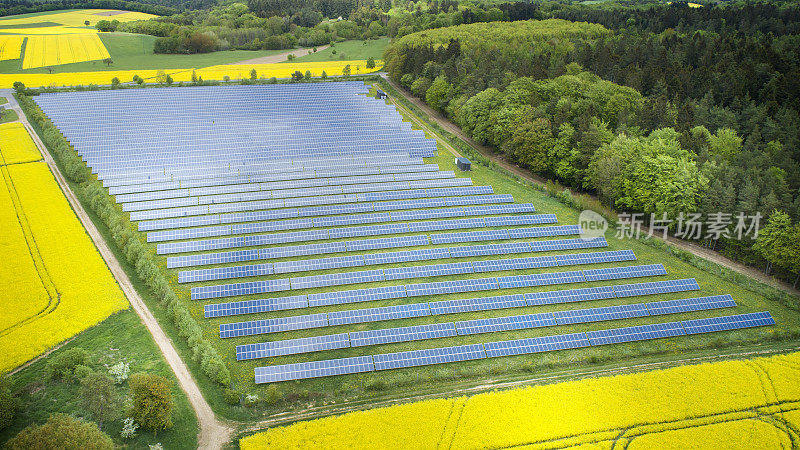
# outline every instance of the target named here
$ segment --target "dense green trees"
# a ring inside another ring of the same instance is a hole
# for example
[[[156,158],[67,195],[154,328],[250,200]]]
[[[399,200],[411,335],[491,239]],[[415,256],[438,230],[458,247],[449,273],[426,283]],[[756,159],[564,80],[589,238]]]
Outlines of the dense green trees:
[[[579,189],[593,189],[606,201],[626,210],[659,213],[691,212],[770,216],[774,210],[783,210],[794,224],[800,221],[800,109],[800,5],[733,5],[689,9],[685,5],[632,7],[618,5],[588,6],[541,4],[536,8],[545,15],[598,23],[574,23],[560,20],[462,25],[409,34],[393,41],[384,54],[390,76],[435,108],[445,113],[476,141],[491,145],[522,165]],[[763,264],[767,254],[752,248],[753,240],[740,241],[723,236],[701,237],[702,242],[742,261]],[[789,265],[771,264],[782,276],[799,270]]]

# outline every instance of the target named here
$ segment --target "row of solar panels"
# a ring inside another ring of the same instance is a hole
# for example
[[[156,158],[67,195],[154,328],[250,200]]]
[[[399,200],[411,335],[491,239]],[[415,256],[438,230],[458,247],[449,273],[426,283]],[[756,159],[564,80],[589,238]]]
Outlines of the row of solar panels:
[[[436,178],[405,181],[375,182],[366,184],[301,188],[279,190],[266,190],[184,197],[165,199],[149,200],[125,203],[122,205],[123,211],[137,211],[177,207],[262,200],[320,196],[336,196],[343,194],[363,193],[446,187],[472,186],[472,180],[468,178]],[[396,199],[396,197],[389,195],[390,199]]]
[[[455,173],[451,171],[424,171],[393,174],[336,177],[332,178],[317,178],[272,182],[252,182],[248,176],[246,183],[203,187],[187,188],[116,195],[115,200],[120,203],[136,202],[150,200],[161,200],[175,198],[262,191],[275,191],[291,189],[329,187],[333,187],[374,183],[381,183],[430,179],[455,178]]]
[[[204,170],[176,175],[171,173],[166,173],[161,181],[157,177],[148,175],[147,179],[136,179],[130,176],[120,179],[103,180],[105,186],[109,186],[109,192],[114,195],[119,194],[197,187],[203,187],[260,182],[295,181],[304,179],[327,178],[338,178],[342,176],[343,169],[305,169],[297,171],[253,173],[233,171],[225,174],[213,172],[203,177]],[[358,176],[405,173],[432,172],[438,171],[438,166],[433,164],[422,165],[402,165],[383,167],[377,167],[351,168],[347,170],[348,176]]]
[[[472,292],[510,288],[518,288],[621,279],[662,275],[666,275],[666,271],[661,264],[634,266],[523,275],[497,278],[456,280],[388,286],[311,294],[307,294],[305,300],[293,297],[298,303],[305,301],[307,306],[312,307],[325,306],[439,294],[446,294]],[[289,318],[267,319],[221,325],[220,330],[229,337],[285,331],[279,328],[295,324],[300,324],[317,320],[327,323],[327,316],[311,315]]]
[[[366,283],[455,275],[557,267],[562,266],[634,261],[636,257],[631,250],[612,251],[517,258],[447,263],[345,272],[295,277],[287,279],[291,290],[315,288]],[[234,274],[236,278],[270,275],[274,274],[272,266],[266,265],[240,267]],[[235,292],[242,283],[196,287],[192,289],[192,295],[214,291]],[[207,273],[193,274],[196,278],[212,276],[225,269],[210,269]],[[202,281],[195,279],[184,277],[184,281]]]
[[[730,295],[715,295],[702,297],[582,309],[460,321],[352,332],[241,345],[236,347],[236,357],[238,361],[354,347],[406,342],[439,338],[518,330],[643,317],[735,307],[736,303]]]
[[[231,235],[306,229],[311,228],[323,228],[348,225],[357,225],[430,219],[508,214],[533,213],[536,209],[530,204],[491,204],[480,206],[417,210],[397,210],[386,212],[332,216],[310,217],[286,220],[275,220],[227,225],[216,225],[200,227],[147,232],[147,242],[157,242]],[[225,220],[234,220],[237,218],[226,215],[221,217]]]
[[[485,198],[466,197],[476,195],[493,194],[492,186],[468,186],[464,187],[446,187],[400,191],[367,193],[317,197],[307,197],[284,199],[183,207],[144,211],[130,212],[130,221],[170,218],[231,212],[252,211],[318,205],[328,205],[352,203],[367,203],[392,200],[431,198],[451,196],[463,196],[446,200],[442,199],[437,202],[444,206],[457,206],[466,204],[507,203],[513,202],[513,197],[509,194],[496,195]],[[371,210],[387,210],[396,209],[393,202],[390,206],[376,205]]]
[[[693,279],[669,280],[541,292],[450,300],[341,311],[328,318],[330,324],[359,323],[415,317],[422,315],[436,315],[566,303],[635,296],[680,292],[699,289],[697,282]],[[300,309],[325,305],[317,297],[304,295],[240,301],[204,305],[204,313],[206,318],[251,314],[293,309]],[[368,301],[373,300],[368,298],[358,301]]]
[[[397,160],[396,164],[380,161],[360,163],[353,158],[360,155],[340,156],[343,162],[339,164],[326,163],[321,167],[307,167],[303,164],[287,166],[279,165],[275,168],[275,159],[256,156],[245,161],[231,162],[220,161],[199,167],[171,167],[141,168],[136,174],[108,176],[103,181],[104,186],[110,187],[110,193],[115,194],[124,189],[137,189],[148,191],[268,181],[285,181],[315,178],[317,170],[322,174],[328,174],[335,171],[349,173],[353,171],[355,175],[371,175],[393,173],[405,173],[438,171],[438,166],[434,164],[422,164],[422,158],[399,158],[394,155],[389,155]],[[363,174],[364,169],[374,173]],[[340,177],[341,173],[332,176]]]
[[[447,247],[377,253],[361,254],[303,260],[293,260],[269,263],[180,271],[178,279],[180,283],[219,280],[252,276],[246,274],[257,272],[262,275],[289,273],[400,263],[477,256],[499,255],[560,250],[582,249],[606,247],[608,243],[603,237],[588,239],[579,238],[542,241],[505,243],[476,246]]]
[[[302,230],[278,233],[260,234],[165,243],[157,244],[157,254],[169,254],[277,244],[335,239],[435,231],[522,225],[535,225],[550,224],[558,222],[554,214],[531,214],[514,216],[494,216],[474,218],[409,222]],[[514,234],[520,236],[530,232],[513,230],[493,230],[507,233],[493,233],[499,236]],[[432,235],[432,243],[444,243],[449,237],[438,235]]]
[[[499,239],[521,239],[560,236],[577,235],[581,233],[579,225],[564,225],[560,226],[547,226],[506,230],[493,230],[489,233],[481,231],[450,233],[431,235],[415,235],[345,241],[253,249],[170,257],[166,260],[169,268],[202,265],[219,264],[267,259],[274,259],[301,256],[409,247],[430,245],[432,241],[442,244],[446,243],[488,241]]]
[[[98,173],[100,179],[107,173],[118,173],[135,171],[144,164],[153,167],[183,166],[188,167],[219,162],[219,156],[213,151],[223,145],[235,145],[238,151],[228,155],[231,161],[241,161],[249,159],[251,155],[269,151],[268,155],[272,158],[284,158],[294,156],[309,156],[317,154],[332,156],[340,155],[369,154],[376,152],[395,154],[399,157],[433,157],[436,149],[434,142],[427,142],[422,134],[401,137],[385,138],[375,138],[368,141],[352,142],[352,139],[364,138],[361,132],[351,137],[330,137],[328,142],[311,140],[284,142],[270,142],[268,148],[264,148],[265,144],[253,144],[255,136],[248,139],[225,138],[221,136],[213,140],[183,138],[168,136],[137,144],[112,143],[103,151],[112,153],[124,150],[140,152],[136,158],[126,156],[122,158],[106,158],[101,155],[93,156],[81,154],[94,173]],[[191,145],[196,152],[191,154],[182,154],[179,150]],[[148,152],[156,145],[164,154]],[[226,148],[225,152],[232,152],[232,148]],[[81,142],[72,142],[73,145],[81,145]],[[242,147],[248,151],[244,153]]]
[[[393,369],[506,356],[519,355],[662,338],[774,325],[774,320],[768,311],[753,313],[611,329],[586,332],[457,346],[318,361],[255,368],[255,380],[256,384]]]
[[[477,199],[470,197],[465,200],[451,199],[420,199],[384,202],[379,205],[377,212],[373,203],[340,204],[324,206],[243,212],[146,221],[139,222],[138,231],[151,231],[259,221],[315,217],[318,223],[334,223],[344,220],[342,216],[361,218],[366,221],[369,214],[384,211],[392,214],[389,218],[395,221],[471,216],[479,216],[531,212],[536,210],[529,204],[514,204],[510,202],[489,202],[470,207],[462,208],[447,206],[447,202],[467,204],[477,203]],[[498,199],[505,200],[507,196]]]
[[[254,146],[248,147],[250,152],[232,157],[231,161],[240,163],[250,160],[252,154],[268,154],[270,158],[286,158],[294,156],[311,156],[316,154],[312,148],[323,145],[327,147],[326,155],[334,156],[366,155],[375,152],[386,154],[395,154],[399,157],[432,157],[436,155],[436,148],[434,143],[420,142],[400,142],[396,140],[388,142],[375,142],[345,145],[342,141],[337,141],[336,145],[306,143],[307,148],[300,150],[293,148],[264,148],[260,146]],[[101,181],[110,173],[126,176],[138,172],[142,166],[153,168],[192,167],[201,167],[211,164],[218,164],[219,160],[211,155],[201,158],[192,158],[184,155],[170,160],[159,160],[147,159],[135,161],[113,162],[102,164],[90,160],[86,163]],[[228,141],[196,143],[188,140],[174,141],[164,144],[171,138],[165,137],[165,141],[154,142],[146,145],[150,148],[161,142],[161,151],[175,154],[183,147],[194,146],[200,151],[207,151],[216,150],[224,152],[229,150],[223,144],[233,145]],[[125,150],[143,152],[144,149],[126,145]]]

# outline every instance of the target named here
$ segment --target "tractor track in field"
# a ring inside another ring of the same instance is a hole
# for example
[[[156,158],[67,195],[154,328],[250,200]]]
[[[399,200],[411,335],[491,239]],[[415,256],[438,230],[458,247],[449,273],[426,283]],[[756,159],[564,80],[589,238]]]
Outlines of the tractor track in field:
[[[531,182],[543,185],[547,180],[509,161],[486,146],[479,144],[466,135],[458,126],[417,98],[411,95],[403,88],[390,79],[385,73],[381,73],[381,77],[408,101],[421,110],[441,127],[471,147],[477,152],[511,173]],[[795,296],[800,296],[800,290],[795,288],[790,284],[776,279],[755,268],[734,261],[713,250],[667,235],[667,242],[687,252],[776,288]],[[433,136],[449,151],[456,156],[461,156],[458,151],[433,129],[406,107],[398,102],[392,101],[395,106],[408,113],[412,120],[426,132]],[[644,233],[648,232],[647,227],[641,226]]]
[[[198,385],[190,373],[186,365],[177,352],[172,342],[163,330],[134,287],[119,262],[71,189],[52,157],[14,98],[9,94],[10,105],[18,114],[19,118],[31,136],[58,183],[62,191],[115,278],[136,313],[147,328],[176,377],[180,388],[184,391],[198,419],[199,428],[198,447],[204,449],[219,449],[228,444],[234,432],[234,427],[217,419],[212,409],[203,396]]]

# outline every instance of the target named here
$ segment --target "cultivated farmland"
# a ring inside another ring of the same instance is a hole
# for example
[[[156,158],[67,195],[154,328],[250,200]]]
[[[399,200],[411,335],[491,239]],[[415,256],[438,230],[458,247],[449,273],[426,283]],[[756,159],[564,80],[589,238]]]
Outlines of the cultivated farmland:
[[[241,449],[274,448],[394,448],[399,441],[408,449],[445,448],[504,448],[524,446],[533,449],[576,447],[608,449],[619,445],[633,449],[662,448],[718,448],[723,441],[727,449],[790,448],[798,437],[797,428],[800,424],[800,392],[796,380],[800,373],[800,354],[676,368],[648,373],[586,380],[457,398],[433,400],[327,418],[274,429],[242,439]]]
[[[41,159],[34,155],[35,148],[23,128],[18,123],[0,126],[0,136],[9,137],[13,134],[13,140],[0,140],[1,171],[3,178],[3,188],[0,192],[0,211],[1,223],[0,246],[4,263],[0,271],[0,293],[5,311],[0,322],[0,348],[4,349],[0,362],[0,372],[8,371],[33,358],[59,343],[96,324],[115,312],[127,308],[127,302],[111,274],[61,192],[46,164],[42,162],[24,162]]]

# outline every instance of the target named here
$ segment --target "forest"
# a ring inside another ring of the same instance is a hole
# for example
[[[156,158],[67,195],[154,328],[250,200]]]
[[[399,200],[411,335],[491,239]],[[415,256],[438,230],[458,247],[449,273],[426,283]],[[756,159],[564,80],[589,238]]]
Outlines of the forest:
[[[796,282],[800,273],[800,122],[800,5],[749,4],[688,8],[684,3],[637,9],[565,6],[548,12],[549,17],[561,17],[577,23],[559,20],[461,25],[414,33],[393,40],[385,54],[386,68],[392,78],[450,118],[478,142],[489,145],[521,165],[578,190],[592,191],[617,210],[675,217],[680,213],[698,212],[707,217],[762,214],[760,239],[736,239],[732,224],[723,234],[698,236],[700,243]]]

